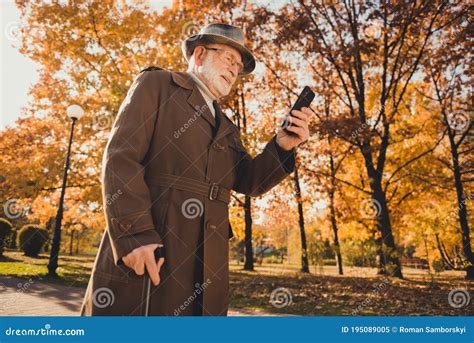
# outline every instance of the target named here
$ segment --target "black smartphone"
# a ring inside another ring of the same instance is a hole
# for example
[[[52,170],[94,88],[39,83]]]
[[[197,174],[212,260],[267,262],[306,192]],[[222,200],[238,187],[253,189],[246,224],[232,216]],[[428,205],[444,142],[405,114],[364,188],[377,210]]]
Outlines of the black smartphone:
[[[281,126],[288,134],[292,135],[296,135],[295,133],[287,130],[287,127],[292,125],[292,124],[287,118],[291,115],[291,111],[294,110],[299,110],[303,107],[309,107],[315,96],[315,93],[311,90],[309,86],[305,86],[295,102],[287,116],[285,116],[285,118]]]

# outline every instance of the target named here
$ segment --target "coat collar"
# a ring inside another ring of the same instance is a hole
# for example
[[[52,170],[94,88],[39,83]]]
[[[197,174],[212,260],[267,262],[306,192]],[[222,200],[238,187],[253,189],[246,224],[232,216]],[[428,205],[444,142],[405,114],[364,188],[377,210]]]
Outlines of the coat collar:
[[[196,83],[187,72],[171,72],[173,81],[179,86],[192,91],[187,100],[187,101],[197,113],[202,112],[201,115],[214,129],[216,126],[216,121],[201,93]],[[234,125],[226,115],[221,110],[218,103],[215,113],[216,116],[220,115],[220,124],[216,134],[214,137],[214,142],[226,135],[231,133]]]
[[[194,88],[195,82],[187,72],[171,72],[172,78],[175,83],[180,86],[187,89],[191,90]]]

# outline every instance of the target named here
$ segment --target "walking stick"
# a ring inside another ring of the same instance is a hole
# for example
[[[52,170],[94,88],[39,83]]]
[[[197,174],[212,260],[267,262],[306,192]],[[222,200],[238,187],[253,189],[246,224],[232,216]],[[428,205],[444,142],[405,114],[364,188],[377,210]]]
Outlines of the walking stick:
[[[151,289],[151,280],[147,270],[144,275],[145,281],[147,285],[146,301],[145,308],[145,316],[149,316],[150,295]],[[163,247],[157,247],[154,252],[155,261],[156,263],[159,259],[159,258],[164,256],[164,252],[162,251]]]

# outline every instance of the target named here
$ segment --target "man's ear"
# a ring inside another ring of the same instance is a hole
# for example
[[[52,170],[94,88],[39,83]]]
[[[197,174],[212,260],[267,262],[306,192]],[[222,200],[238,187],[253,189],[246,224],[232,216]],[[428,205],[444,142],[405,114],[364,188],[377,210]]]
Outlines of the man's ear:
[[[197,66],[201,66],[203,63],[203,61],[205,50],[202,46],[198,46],[194,49],[194,53],[195,65]]]

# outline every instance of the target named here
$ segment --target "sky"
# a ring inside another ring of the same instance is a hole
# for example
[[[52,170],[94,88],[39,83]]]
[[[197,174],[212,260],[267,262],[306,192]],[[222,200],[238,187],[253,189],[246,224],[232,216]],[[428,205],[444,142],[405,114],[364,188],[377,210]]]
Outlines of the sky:
[[[0,29],[1,27],[0,39],[0,130],[4,129],[8,126],[14,126],[16,121],[21,113],[22,107],[26,106],[29,100],[28,91],[38,80],[38,72],[39,66],[28,58],[20,54],[18,50],[20,43],[18,35],[18,24],[20,20],[20,12],[15,4],[14,0],[0,0]],[[271,9],[275,9],[283,5],[288,0],[254,0],[253,2],[259,5],[265,5]],[[166,7],[170,7],[173,0],[149,0],[149,5],[159,11]]]
[[[20,13],[13,0],[0,0],[0,29],[1,27],[0,39],[0,130],[4,129],[8,126],[13,126],[21,111],[22,107],[26,106],[29,100],[28,89],[38,81],[38,72],[39,66],[28,58],[20,54],[18,50],[20,43],[18,36],[18,23],[20,19]],[[158,10],[160,10],[171,5],[172,0],[151,0],[150,5]]]
[[[0,0],[0,26],[1,28],[0,45],[0,130],[3,129],[8,125],[13,125],[21,110],[22,106],[26,105],[28,101],[28,88],[38,80],[35,63],[30,60],[19,53],[17,48],[19,44],[17,36],[17,23],[19,20],[19,12],[13,0]]]

